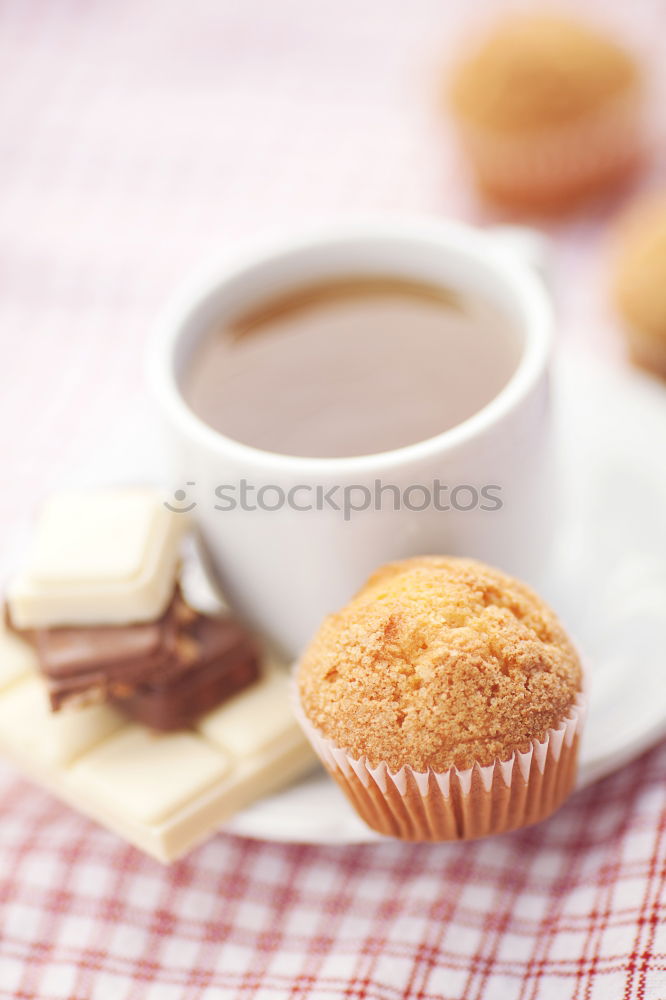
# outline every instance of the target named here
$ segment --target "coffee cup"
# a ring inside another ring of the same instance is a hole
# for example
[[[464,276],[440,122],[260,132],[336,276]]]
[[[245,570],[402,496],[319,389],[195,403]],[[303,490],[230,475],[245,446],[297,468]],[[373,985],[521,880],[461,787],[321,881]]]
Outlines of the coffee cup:
[[[183,285],[159,317],[149,356],[149,377],[164,421],[171,465],[172,509],[189,512],[196,525],[213,579],[238,611],[290,655],[297,655],[324,615],[343,605],[371,572],[385,562],[423,553],[444,553],[479,558],[538,585],[552,535],[553,488],[548,385],[553,319],[549,296],[529,257],[535,245],[505,233],[485,232],[460,223],[418,218],[387,218],[331,224],[300,235],[254,243],[212,262]],[[353,275],[387,275],[451,289],[467,297],[482,296],[511,322],[519,343],[517,365],[499,392],[463,422],[426,439],[390,451],[344,458],[309,458],[260,450],[220,433],[197,416],[183,396],[183,373],[203,337],[222,318],[287,289]]]

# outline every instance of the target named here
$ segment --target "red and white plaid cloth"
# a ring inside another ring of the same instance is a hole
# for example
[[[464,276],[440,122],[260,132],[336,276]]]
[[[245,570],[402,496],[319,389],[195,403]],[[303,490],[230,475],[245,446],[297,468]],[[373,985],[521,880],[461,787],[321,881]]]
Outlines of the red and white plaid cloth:
[[[220,835],[172,868],[164,868],[3,770],[0,786],[0,908],[0,996],[37,1000],[216,1000],[220,997],[373,1000],[658,1000],[666,998],[666,747],[662,747],[585,792],[578,793],[552,820],[519,833],[462,845],[370,845],[328,848],[262,843]]]
[[[0,4],[0,448],[3,476],[0,504],[3,553],[16,545],[15,526],[24,524],[45,492],[82,474],[141,477],[127,446],[149,426],[151,410],[143,385],[142,354],[152,319],[171,287],[200,257],[264,228],[299,226],[317,217],[384,210],[433,211],[481,219],[447,144],[435,99],[440,64],[457,44],[470,5],[475,19],[504,6],[493,0],[464,5],[432,0],[243,0],[19,0]],[[554,819],[536,828],[482,843],[425,847],[394,844],[333,848],[249,842],[220,834],[182,863],[166,870],[71,811],[0,763],[0,997],[81,1000],[210,1000],[221,997],[409,1000],[664,1000],[666,994],[666,747],[661,747],[571,800]],[[563,336],[620,359],[620,342],[603,302],[602,212],[554,229]],[[591,0],[587,3],[662,66],[663,6],[656,0],[614,6]]]

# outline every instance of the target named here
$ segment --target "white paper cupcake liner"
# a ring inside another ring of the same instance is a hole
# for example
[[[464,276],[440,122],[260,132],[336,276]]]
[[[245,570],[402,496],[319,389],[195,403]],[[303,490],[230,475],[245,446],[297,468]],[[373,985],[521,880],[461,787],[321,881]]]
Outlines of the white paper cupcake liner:
[[[432,841],[470,839],[507,831],[539,821],[557,809],[572,790],[576,775],[578,748],[585,715],[586,696],[580,691],[567,715],[557,726],[548,730],[541,741],[533,740],[528,749],[514,752],[510,758],[487,765],[476,764],[465,769],[452,767],[442,773],[434,770],[417,771],[408,765],[393,773],[384,761],[373,768],[365,757],[355,758],[317,730],[304,713],[299,697],[295,671],[293,689],[294,710],[299,721],[324,766],[343,789],[356,809],[369,826],[384,834],[409,840]]]
[[[458,121],[461,143],[475,167],[480,184],[494,192],[521,200],[557,198],[574,189],[592,187],[596,180],[600,183],[628,172],[643,154],[644,128],[640,93],[637,89],[614,101],[610,101],[596,113],[582,116],[578,120],[558,126],[549,126],[529,134],[506,135],[463,121]]]

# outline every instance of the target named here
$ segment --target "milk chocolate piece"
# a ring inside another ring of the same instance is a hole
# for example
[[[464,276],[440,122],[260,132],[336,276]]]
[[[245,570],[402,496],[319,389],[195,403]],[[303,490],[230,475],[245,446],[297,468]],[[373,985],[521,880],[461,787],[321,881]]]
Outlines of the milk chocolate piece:
[[[96,702],[111,701],[136,720],[154,728],[166,731],[187,727],[203,714],[257,679],[259,668],[258,649],[248,632],[229,616],[206,616],[192,609],[177,590],[165,614],[156,622],[135,625],[40,629],[26,633],[37,652],[40,668],[47,681],[52,708],[56,711],[67,705],[84,706]]]
[[[47,680],[52,708],[56,711],[68,704],[82,705],[106,700],[159,672],[167,672],[175,653],[178,609],[182,599],[177,592],[164,615],[157,621],[132,625],[36,629],[25,633],[37,652],[40,668]]]
[[[151,681],[136,686],[116,703],[134,719],[150,727],[164,731],[186,728],[202,715],[253,683],[259,677],[259,661],[257,649],[243,628],[229,618],[212,618],[199,615],[186,627],[179,632],[176,655],[180,670],[174,669],[164,678],[158,675]]]

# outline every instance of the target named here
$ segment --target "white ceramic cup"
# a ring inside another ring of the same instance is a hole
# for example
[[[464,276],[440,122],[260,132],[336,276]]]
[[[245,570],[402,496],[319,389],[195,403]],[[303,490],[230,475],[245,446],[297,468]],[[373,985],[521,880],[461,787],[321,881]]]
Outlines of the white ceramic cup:
[[[342,606],[372,571],[385,562],[417,554],[445,553],[477,557],[535,583],[547,552],[552,484],[549,453],[548,374],[553,312],[541,279],[504,238],[453,222],[405,218],[339,224],[226,256],[189,282],[167,307],[158,324],[149,361],[150,378],[167,425],[175,509],[192,509],[213,574],[230,602],[246,619],[272,637],[288,655],[297,655],[324,615]],[[197,418],[182,397],[178,378],[201,337],[224,318],[268,295],[313,281],[358,273],[399,276],[437,284],[488,300],[507,316],[520,339],[520,359],[514,374],[495,398],[464,422],[436,436],[393,451],[363,457],[314,459],[263,452],[226,437]],[[262,507],[279,506],[281,489],[285,499],[279,509],[241,509],[238,488],[243,479],[255,490],[244,505],[249,508],[263,486]],[[437,479],[442,485],[438,505],[441,509],[456,487],[455,504],[448,511],[422,505]],[[384,490],[379,504],[375,503],[376,482],[399,489]],[[336,510],[323,499],[336,486],[331,499],[344,509]],[[368,489],[373,497],[367,509],[349,510],[366,504]],[[228,509],[231,495],[237,499],[235,509]]]

